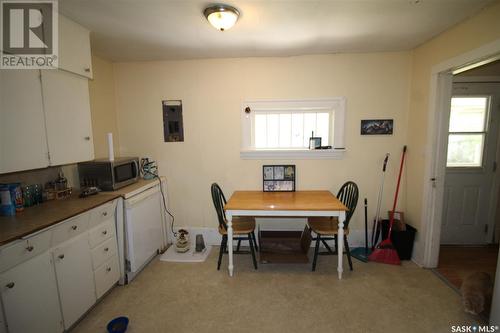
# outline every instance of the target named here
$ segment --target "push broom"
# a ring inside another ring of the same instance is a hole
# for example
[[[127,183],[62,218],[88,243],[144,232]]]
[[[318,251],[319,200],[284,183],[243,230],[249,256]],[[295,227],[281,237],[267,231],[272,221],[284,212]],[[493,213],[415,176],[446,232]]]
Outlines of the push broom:
[[[404,146],[402,155],[395,196],[393,208],[390,214],[389,228],[387,238],[381,241],[376,247],[372,253],[369,257],[369,261],[373,261],[388,264],[399,265],[401,263],[397,252],[392,243],[391,238],[392,229],[394,221],[394,213],[396,209],[397,202],[404,161],[407,147]]]

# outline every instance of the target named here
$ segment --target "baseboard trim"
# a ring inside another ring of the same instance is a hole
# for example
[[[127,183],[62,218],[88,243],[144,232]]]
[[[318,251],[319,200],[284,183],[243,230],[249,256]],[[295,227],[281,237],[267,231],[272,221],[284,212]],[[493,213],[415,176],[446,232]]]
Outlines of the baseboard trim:
[[[206,245],[220,245],[222,236],[219,233],[217,228],[197,227],[190,227],[184,226],[182,227],[177,227],[176,232],[180,229],[184,229],[188,231],[190,235],[190,239],[193,245],[195,241],[196,235],[200,234],[203,235],[203,238]],[[348,237],[348,240],[350,248],[361,247],[365,247],[365,241],[364,230],[350,230]],[[283,230],[297,230],[297,228],[293,228],[280,229]],[[173,243],[175,238],[170,237],[170,242]],[[258,240],[258,233],[256,230],[256,236]],[[314,246],[314,242],[311,245],[312,248]],[[273,228],[274,231],[278,229]],[[242,244],[246,245],[244,241]],[[261,230],[267,230],[266,228]],[[369,238],[370,241],[370,235]]]

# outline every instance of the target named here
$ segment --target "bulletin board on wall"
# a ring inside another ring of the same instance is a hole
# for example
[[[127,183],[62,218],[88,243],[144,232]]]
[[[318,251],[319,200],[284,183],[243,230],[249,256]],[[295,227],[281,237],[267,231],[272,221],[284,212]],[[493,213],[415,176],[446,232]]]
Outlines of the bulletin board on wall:
[[[263,165],[263,192],[294,192],[296,188],[295,184],[296,174],[296,169],[295,165]]]

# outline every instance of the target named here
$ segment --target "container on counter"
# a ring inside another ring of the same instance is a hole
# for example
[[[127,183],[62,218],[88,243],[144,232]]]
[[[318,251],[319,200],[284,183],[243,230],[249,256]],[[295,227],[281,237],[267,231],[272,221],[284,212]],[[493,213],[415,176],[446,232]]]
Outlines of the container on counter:
[[[23,197],[20,185],[19,183],[14,183],[12,184],[0,184],[0,215],[8,216],[12,216],[16,214],[16,212],[20,212],[24,209],[23,204]]]
[[[61,171],[60,171],[58,179],[55,182],[55,188],[57,191],[66,190],[68,186],[68,184],[67,180],[64,176],[63,172]]]
[[[25,209],[24,208],[23,196],[20,183],[15,183],[17,184],[11,184],[11,194],[14,199],[14,203],[16,211],[17,212],[21,212]]]

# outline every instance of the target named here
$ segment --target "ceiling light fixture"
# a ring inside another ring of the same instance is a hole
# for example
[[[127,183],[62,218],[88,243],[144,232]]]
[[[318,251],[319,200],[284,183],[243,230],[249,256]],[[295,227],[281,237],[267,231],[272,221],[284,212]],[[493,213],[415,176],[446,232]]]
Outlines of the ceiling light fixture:
[[[221,4],[215,4],[217,5],[212,5],[206,8],[203,13],[212,26],[221,31],[229,30],[236,22],[240,14],[238,10],[232,6]]]

